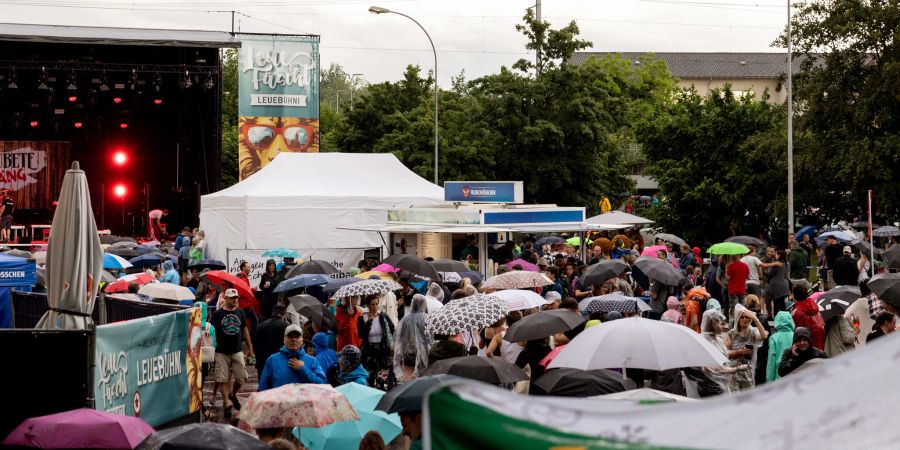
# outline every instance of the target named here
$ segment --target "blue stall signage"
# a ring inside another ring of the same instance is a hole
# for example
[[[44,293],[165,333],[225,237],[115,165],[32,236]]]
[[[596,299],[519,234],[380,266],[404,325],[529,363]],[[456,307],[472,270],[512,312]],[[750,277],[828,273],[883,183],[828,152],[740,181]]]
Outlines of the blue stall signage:
[[[518,204],[523,203],[523,182],[519,181],[449,181],[444,183],[444,191],[445,201],[473,203],[509,203]]]

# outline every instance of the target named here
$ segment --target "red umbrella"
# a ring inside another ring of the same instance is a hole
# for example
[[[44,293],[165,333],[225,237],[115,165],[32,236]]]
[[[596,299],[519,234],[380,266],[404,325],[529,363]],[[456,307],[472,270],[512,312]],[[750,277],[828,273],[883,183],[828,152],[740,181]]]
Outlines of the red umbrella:
[[[237,290],[239,297],[239,308],[252,307],[258,316],[261,314],[259,302],[255,297],[249,285],[243,280],[238,278],[232,274],[222,270],[208,271],[205,276],[209,281],[224,289],[233,288]]]
[[[108,293],[127,292],[129,285],[133,282],[142,285],[155,281],[152,276],[142,272],[143,273],[130,274],[123,277],[112,283],[107,284],[104,290]]]

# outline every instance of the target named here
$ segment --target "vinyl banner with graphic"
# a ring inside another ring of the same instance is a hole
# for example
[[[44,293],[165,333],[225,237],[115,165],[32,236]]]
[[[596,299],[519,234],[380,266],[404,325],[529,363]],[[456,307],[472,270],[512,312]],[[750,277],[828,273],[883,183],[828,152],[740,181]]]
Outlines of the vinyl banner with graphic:
[[[94,378],[95,409],[138,417],[155,427],[196,412],[200,409],[202,381],[200,361],[201,333],[199,307],[185,310],[100,326],[96,327],[96,366]]]
[[[70,164],[70,146],[69,142],[47,141],[0,141],[0,189],[10,189],[16,209],[49,209],[53,201],[58,199],[62,179]]]
[[[239,81],[239,155],[240,180],[246,178],[261,169],[281,152],[319,152],[319,36],[259,35],[240,34],[242,45],[239,51],[238,65]]]

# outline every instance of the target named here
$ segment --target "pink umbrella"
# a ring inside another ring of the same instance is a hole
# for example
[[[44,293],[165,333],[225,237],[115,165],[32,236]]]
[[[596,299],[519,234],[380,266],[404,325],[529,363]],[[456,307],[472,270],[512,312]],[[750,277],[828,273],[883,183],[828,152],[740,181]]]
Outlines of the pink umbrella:
[[[24,421],[3,441],[3,445],[14,445],[41,448],[92,448],[115,449],[133,449],[155,430],[140,418],[98,411],[86,408],[82,408],[55,414],[30,418]]]
[[[653,246],[645,247],[640,256],[649,256],[656,257],[657,251],[661,250],[666,252],[668,255],[668,248],[664,245],[655,245]]]
[[[290,384],[252,394],[242,410],[240,417],[250,428],[265,428],[296,427],[318,428],[337,422],[360,420],[357,413],[344,395],[329,385],[307,384]]]
[[[562,345],[556,347],[542,359],[539,363],[542,366],[546,368],[550,363],[563,349],[566,345]]]
[[[522,270],[534,272],[539,272],[539,268],[535,265],[522,259],[517,259],[507,263],[506,266],[508,269],[512,270],[515,265],[520,265],[522,268]]]
[[[376,272],[388,273],[399,272],[401,269],[385,263],[382,263],[374,268],[370,270]]]

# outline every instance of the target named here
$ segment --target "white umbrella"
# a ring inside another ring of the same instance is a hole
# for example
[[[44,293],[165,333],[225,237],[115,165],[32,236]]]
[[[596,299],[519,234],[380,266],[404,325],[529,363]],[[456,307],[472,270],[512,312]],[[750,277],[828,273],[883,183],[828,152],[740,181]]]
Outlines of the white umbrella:
[[[553,281],[541,273],[521,270],[514,270],[489,278],[483,285],[483,289],[525,289],[544,286],[553,284]]]
[[[91,314],[95,305],[95,299],[100,281],[103,261],[100,241],[92,210],[88,185],[85,174],[76,160],[64,176],[47,249],[47,297],[49,309],[36,326],[37,329],[85,329],[92,323]]]
[[[583,331],[574,339],[553,359],[548,368],[567,367],[585,370],[620,368],[630,368],[656,370],[665,370],[684,367],[703,367],[720,366],[727,362],[727,358],[701,335],[682,325],[635,317],[610,321]]]
[[[47,251],[38,251],[33,254],[33,258],[35,259],[35,263],[39,265],[43,265],[46,264],[47,255]]]
[[[663,391],[647,388],[635,389],[589,397],[594,400],[633,401],[640,403],[653,403],[676,402],[695,402],[700,400]]]
[[[140,287],[137,293],[153,298],[158,298],[176,301],[187,300],[193,300],[196,296],[186,287],[169,283],[149,283]]]
[[[491,295],[501,298],[506,302],[509,311],[516,311],[534,308],[538,308],[551,302],[541,296],[533,291],[520,289],[512,289],[495,292]]]
[[[586,222],[590,224],[607,225],[621,225],[623,228],[628,226],[642,224],[649,224],[654,223],[652,220],[620,211],[612,211],[588,218]]]

